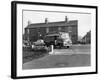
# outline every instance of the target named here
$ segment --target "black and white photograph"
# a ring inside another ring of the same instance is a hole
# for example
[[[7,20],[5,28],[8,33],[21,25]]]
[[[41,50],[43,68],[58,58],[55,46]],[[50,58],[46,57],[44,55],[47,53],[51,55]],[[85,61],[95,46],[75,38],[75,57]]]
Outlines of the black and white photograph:
[[[92,72],[96,73],[96,59],[97,55],[96,50],[96,26],[97,28],[96,21],[96,7],[94,6],[79,6],[67,5],[65,6],[58,4],[49,5],[51,4],[34,3],[29,2],[31,3],[30,4],[26,3],[20,3],[19,1],[19,5],[17,2],[16,6],[17,4],[16,12],[17,10],[16,17],[16,36],[17,34],[16,43],[17,47],[16,58],[17,63],[16,64],[17,71],[17,76],[21,77],[26,76],[37,76],[52,75],[67,74],[88,73],[92,73]]]
[[[43,11],[35,11],[23,10],[23,49],[23,69],[34,69],[47,68],[51,68],[70,67],[75,67],[86,66],[90,66],[91,64],[90,58],[91,58],[91,19],[91,14],[87,13],[81,13],[61,12]]]

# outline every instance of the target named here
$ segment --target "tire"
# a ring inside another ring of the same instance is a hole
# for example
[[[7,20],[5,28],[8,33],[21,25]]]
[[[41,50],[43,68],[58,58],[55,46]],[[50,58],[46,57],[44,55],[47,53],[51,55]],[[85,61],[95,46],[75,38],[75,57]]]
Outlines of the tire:
[[[69,48],[69,46],[66,47]]]

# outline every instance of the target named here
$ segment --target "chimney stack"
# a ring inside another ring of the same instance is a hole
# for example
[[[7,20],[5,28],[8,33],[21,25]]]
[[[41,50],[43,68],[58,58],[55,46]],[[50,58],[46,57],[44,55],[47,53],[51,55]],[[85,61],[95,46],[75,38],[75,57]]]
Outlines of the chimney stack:
[[[65,17],[65,21],[68,22],[68,19],[66,15]]]
[[[45,23],[48,23],[48,18],[45,18]]]
[[[32,24],[30,23],[32,22],[28,21],[28,25]]]

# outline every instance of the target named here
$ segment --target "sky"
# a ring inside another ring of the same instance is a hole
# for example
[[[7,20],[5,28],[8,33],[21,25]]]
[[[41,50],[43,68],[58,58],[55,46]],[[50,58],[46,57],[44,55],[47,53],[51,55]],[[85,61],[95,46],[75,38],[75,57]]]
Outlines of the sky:
[[[23,11],[23,30],[24,32],[24,28],[27,27],[28,23],[29,20],[31,24],[32,23],[44,23],[45,22],[45,18],[48,18],[48,22],[65,21],[63,20],[65,20],[65,16],[67,16],[69,21],[72,20],[78,20],[78,36],[79,36],[83,37],[87,32],[91,30],[91,14],[87,13],[78,13],[66,12],[62,13],[64,12],[60,13],[62,12],[48,12],[44,11],[46,12],[42,11]]]

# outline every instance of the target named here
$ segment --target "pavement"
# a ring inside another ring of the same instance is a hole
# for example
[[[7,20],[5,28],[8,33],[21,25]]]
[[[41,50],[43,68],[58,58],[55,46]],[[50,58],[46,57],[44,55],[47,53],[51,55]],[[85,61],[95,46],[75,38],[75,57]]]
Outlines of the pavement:
[[[91,59],[90,55],[91,55],[90,49],[90,45],[74,45],[72,46],[68,49],[54,49],[54,52],[53,53],[41,58],[33,60],[29,62],[25,63],[22,65],[23,69],[35,69],[48,68],[52,68],[67,67],[75,67],[86,66],[90,66],[91,65],[90,62],[91,64],[90,57]]]

